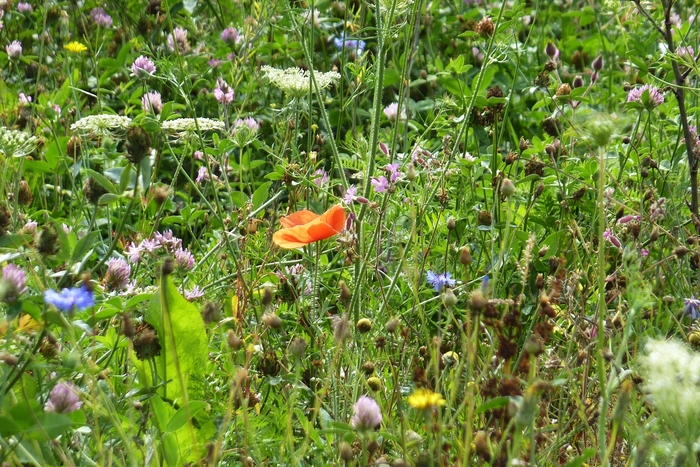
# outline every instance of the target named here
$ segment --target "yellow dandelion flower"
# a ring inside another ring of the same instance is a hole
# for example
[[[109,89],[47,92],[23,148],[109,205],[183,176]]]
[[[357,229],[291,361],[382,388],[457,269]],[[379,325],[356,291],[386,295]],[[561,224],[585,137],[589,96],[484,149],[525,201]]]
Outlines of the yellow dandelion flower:
[[[76,53],[76,54],[84,52],[88,50],[86,46],[81,43],[76,41],[73,41],[63,46],[65,47],[63,48],[72,53]]]
[[[416,389],[408,398],[408,402],[411,407],[421,410],[426,410],[445,405],[446,401],[441,395],[428,389]]]

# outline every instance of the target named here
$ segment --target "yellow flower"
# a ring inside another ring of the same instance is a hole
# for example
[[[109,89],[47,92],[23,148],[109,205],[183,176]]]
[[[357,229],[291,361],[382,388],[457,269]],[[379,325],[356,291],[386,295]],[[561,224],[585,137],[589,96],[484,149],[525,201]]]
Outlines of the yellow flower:
[[[76,41],[73,41],[63,46],[65,47],[63,48],[67,50],[70,52],[75,53],[77,54],[85,51],[88,50],[86,46],[81,43]]]
[[[441,395],[428,389],[416,389],[408,398],[408,402],[411,407],[421,410],[426,410],[445,405],[446,401]]]

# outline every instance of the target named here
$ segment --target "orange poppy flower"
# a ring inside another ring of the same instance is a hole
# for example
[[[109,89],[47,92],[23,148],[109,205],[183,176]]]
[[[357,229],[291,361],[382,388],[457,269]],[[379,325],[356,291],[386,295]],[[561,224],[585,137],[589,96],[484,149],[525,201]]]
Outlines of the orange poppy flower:
[[[308,210],[302,210],[280,219],[280,224],[285,227],[274,233],[273,238],[274,243],[283,248],[288,249],[299,248],[313,242],[329,238],[339,233],[345,228],[346,220],[346,214],[342,206],[336,204],[320,216]]]

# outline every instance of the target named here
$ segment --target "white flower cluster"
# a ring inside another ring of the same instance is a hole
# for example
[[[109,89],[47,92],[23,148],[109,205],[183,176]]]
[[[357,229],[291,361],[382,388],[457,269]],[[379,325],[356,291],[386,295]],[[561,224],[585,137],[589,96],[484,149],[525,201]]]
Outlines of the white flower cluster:
[[[310,86],[310,75],[309,71],[296,68],[280,69],[268,66],[263,66],[261,70],[265,73],[265,77],[274,85],[288,94],[296,96],[300,96],[309,92]],[[325,72],[314,71],[314,75],[319,89],[325,89],[329,87],[340,79],[340,74],[336,72]]]
[[[16,130],[12,130],[5,127],[0,127],[0,152],[6,157],[22,157],[31,153],[36,147],[37,138],[25,132]]]
[[[700,429],[700,354],[691,351],[686,345],[676,342],[653,340],[646,344],[646,355],[642,357],[641,361],[645,376],[645,382],[644,387],[658,413],[670,429],[681,439],[697,439]]]
[[[132,120],[128,117],[109,114],[101,114],[84,117],[72,124],[70,128],[73,131],[80,134],[90,136],[108,136],[116,132],[125,131],[130,127]]]
[[[222,131],[226,128],[224,122],[219,121],[207,118],[177,118],[179,119],[168,120],[162,124],[162,129],[165,131],[179,134],[186,133],[193,133],[199,130],[200,132],[213,131]]]

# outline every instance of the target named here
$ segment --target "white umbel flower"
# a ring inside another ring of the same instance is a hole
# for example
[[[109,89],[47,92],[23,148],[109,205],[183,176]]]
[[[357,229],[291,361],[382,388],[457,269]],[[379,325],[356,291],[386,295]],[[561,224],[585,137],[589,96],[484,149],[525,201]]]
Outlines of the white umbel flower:
[[[268,66],[264,66],[260,69],[265,73],[265,77],[274,85],[288,94],[295,96],[301,96],[307,94],[310,88],[310,75],[309,71],[298,68],[294,68],[280,69]],[[329,87],[340,79],[340,74],[336,72],[326,72],[314,71],[314,75],[319,89],[325,89]]]
[[[76,133],[87,136],[109,136],[118,133],[124,132],[130,127],[132,120],[128,117],[109,114],[102,114],[84,117],[72,124],[70,129]]]
[[[685,440],[696,440],[700,435],[700,354],[693,352],[685,345],[678,342],[669,341],[651,340],[645,345],[646,353],[641,360],[645,375],[645,382],[644,387],[649,396],[650,401],[656,409],[661,418],[678,437]]]
[[[196,118],[196,122],[194,118],[177,118],[179,119],[168,120],[162,124],[162,129],[167,132],[181,136],[194,135],[198,130],[202,132],[215,131],[222,131],[226,128],[224,122],[207,118]]]
[[[7,157],[23,157],[33,152],[36,146],[37,138],[25,132],[16,130],[12,130],[5,127],[0,127],[0,153]]]

